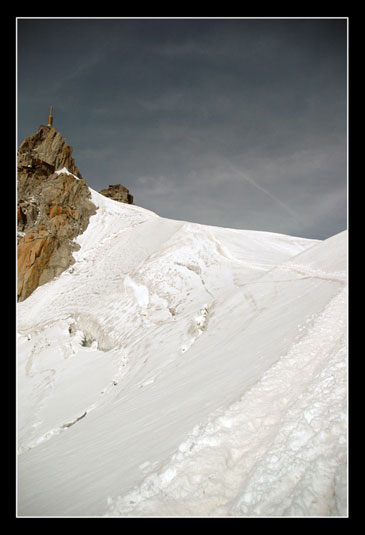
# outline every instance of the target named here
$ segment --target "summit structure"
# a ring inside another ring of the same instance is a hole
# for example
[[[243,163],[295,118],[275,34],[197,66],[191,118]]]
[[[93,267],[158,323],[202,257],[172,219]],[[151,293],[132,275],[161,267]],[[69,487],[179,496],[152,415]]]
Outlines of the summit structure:
[[[53,124],[53,106],[50,106],[50,113],[49,113],[47,126],[51,127]]]

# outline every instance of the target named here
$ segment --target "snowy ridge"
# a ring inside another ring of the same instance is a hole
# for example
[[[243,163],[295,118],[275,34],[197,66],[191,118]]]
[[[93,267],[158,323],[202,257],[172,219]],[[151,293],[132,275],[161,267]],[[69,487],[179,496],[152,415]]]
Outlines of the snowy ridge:
[[[346,231],[322,242],[277,234],[221,228],[165,219],[143,208],[115,202],[91,190],[92,199],[98,208],[84,234],[76,238],[80,248],[75,254],[75,264],[58,278],[42,286],[18,306],[18,506],[20,515],[101,516],[190,516],[346,515]]]

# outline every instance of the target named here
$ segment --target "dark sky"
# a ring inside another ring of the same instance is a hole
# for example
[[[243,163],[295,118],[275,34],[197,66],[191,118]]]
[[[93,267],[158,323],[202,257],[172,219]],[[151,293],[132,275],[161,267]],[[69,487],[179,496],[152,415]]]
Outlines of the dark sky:
[[[73,147],[76,164],[89,186],[98,191],[110,184],[123,183],[134,196],[135,204],[149,209],[164,217],[226,227],[270,231],[305,237],[324,239],[345,229],[347,225],[347,19],[77,19],[17,18],[17,75],[18,143],[46,123],[50,105],[54,106],[54,125]]]

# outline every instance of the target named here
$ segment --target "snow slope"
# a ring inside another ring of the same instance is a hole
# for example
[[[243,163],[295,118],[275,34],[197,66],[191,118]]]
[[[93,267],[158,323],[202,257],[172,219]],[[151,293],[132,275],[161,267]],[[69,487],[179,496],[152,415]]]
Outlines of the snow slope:
[[[347,324],[347,235],[346,231],[322,242],[271,233],[218,228],[161,218],[146,209],[113,201],[91,191],[98,209],[84,234],[79,237],[75,264],[58,278],[38,288],[27,300],[18,304],[18,515],[23,516],[340,516],[347,515]]]

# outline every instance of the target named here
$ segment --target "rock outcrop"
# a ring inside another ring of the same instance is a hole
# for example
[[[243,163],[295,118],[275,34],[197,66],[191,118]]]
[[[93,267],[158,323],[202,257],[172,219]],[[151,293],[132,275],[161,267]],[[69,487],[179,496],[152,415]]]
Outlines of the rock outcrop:
[[[109,187],[100,191],[99,193],[107,197],[120,202],[131,204],[133,204],[133,197],[130,193],[128,189],[124,186],[120,184],[115,185],[109,185]]]
[[[86,229],[90,216],[96,212],[96,208],[91,201],[91,195],[86,183],[76,166],[72,154],[72,147],[68,145],[62,136],[54,127],[42,125],[36,133],[26,138],[21,144],[18,151],[18,189],[17,193],[18,237],[18,301],[24,300],[39,286],[59,275],[74,262],[72,254],[78,247],[73,240]]]
[[[20,145],[18,151],[18,167],[25,168],[33,165],[37,165],[37,161],[43,163],[45,167],[50,166],[54,170],[58,170],[66,167],[69,172],[82,179],[82,177],[78,169],[72,156],[73,149],[66,142],[61,133],[57,131],[55,127],[41,125],[37,132],[27,137]]]

